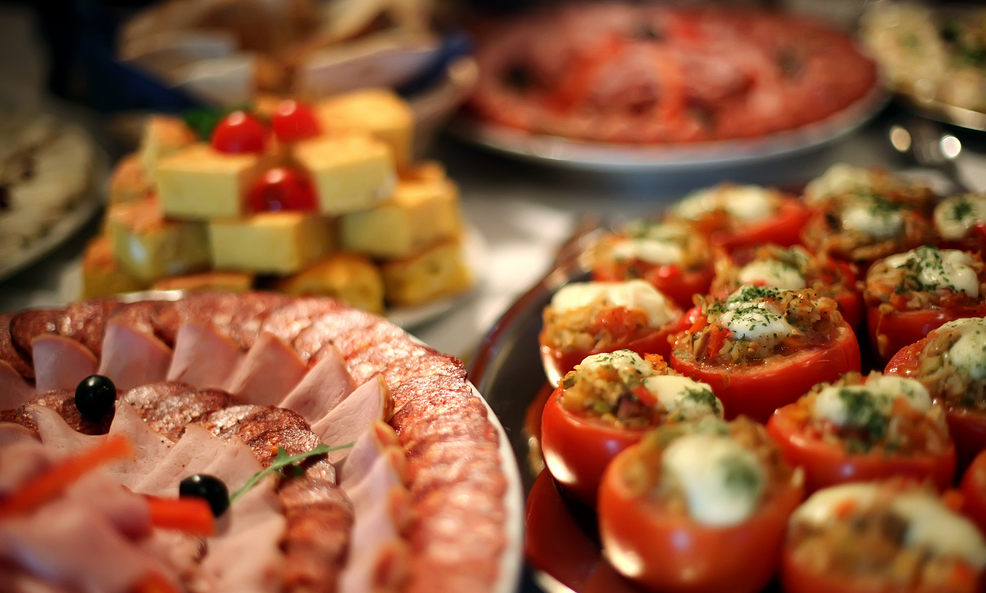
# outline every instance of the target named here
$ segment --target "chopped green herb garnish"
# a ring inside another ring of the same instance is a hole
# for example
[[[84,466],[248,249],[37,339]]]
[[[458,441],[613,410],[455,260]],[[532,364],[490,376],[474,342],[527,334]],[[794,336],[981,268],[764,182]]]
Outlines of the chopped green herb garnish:
[[[294,455],[289,455],[285,449],[278,447],[277,454],[271,465],[253,476],[240,488],[230,495],[230,504],[232,504],[268,475],[277,474],[283,477],[293,477],[304,474],[304,469],[297,465],[308,458],[341,450],[352,447],[355,443],[351,442],[337,447],[330,447],[324,444],[319,445],[307,452]]]

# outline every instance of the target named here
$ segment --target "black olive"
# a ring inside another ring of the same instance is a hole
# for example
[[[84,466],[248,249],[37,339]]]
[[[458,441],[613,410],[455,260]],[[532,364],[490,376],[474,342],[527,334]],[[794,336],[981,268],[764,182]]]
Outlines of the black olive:
[[[75,400],[76,406],[83,418],[92,422],[101,422],[106,415],[113,409],[116,399],[116,387],[109,378],[99,375],[91,375],[80,382],[75,391]]]
[[[220,517],[230,506],[228,487],[219,479],[213,476],[204,474],[197,474],[184,479],[179,483],[179,498],[192,497],[205,499],[209,504],[215,517]]]

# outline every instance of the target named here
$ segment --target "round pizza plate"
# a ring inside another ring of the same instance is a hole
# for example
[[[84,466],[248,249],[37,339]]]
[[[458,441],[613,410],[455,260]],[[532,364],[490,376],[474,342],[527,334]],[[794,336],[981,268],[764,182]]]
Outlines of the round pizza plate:
[[[863,97],[823,120],[791,130],[769,134],[760,138],[666,145],[622,144],[581,141],[562,137],[530,133],[466,115],[460,115],[450,126],[451,133],[459,139],[502,154],[543,165],[608,173],[631,172],[670,173],[731,166],[756,164],[809,151],[837,141],[858,129],[883,109],[891,96],[878,81]]]

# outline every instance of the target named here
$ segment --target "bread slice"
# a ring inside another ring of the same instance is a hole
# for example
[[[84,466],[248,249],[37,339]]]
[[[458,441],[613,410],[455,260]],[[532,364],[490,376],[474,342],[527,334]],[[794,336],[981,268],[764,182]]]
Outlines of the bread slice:
[[[157,290],[181,290],[193,292],[198,291],[216,291],[240,293],[250,291],[255,281],[255,275],[247,272],[225,272],[213,271],[198,274],[165,278],[153,284],[152,289]]]
[[[460,293],[469,289],[473,283],[472,275],[467,265],[460,239],[442,242],[411,257],[400,260],[387,262],[382,265],[386,301],[390,304],[400,306],[418,306],[436,298]]]
[[[383,281],[379,269],[367,258],[358,254],[344,253],[337,253],[319,261],[307,269],[278,281],[275,286],[277,290],[294,295],[324,295],[339,298],[354,306],[373,313],[382,313],[384,309],[384,294]]]
[[[83,258],[83,291],[82,298],[97,298],[110,296],[121,293],[143,290],[147,288],[147,284],[130,275],[120,267],[115,258],[110,238],[106,235],[99,235],[91,240],[86,247]]]

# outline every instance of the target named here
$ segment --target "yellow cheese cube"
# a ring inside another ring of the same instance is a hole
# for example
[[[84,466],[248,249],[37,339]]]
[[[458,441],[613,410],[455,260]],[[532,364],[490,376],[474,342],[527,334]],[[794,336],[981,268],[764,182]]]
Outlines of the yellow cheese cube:
[[[152,289],[157,290],[211,291],[236,292],[246,292],[251,289],[255,279],[255,275],[247,272],[218,272],[214,271],[198,274],[165,278],[153,284]]]
[[[90,241],[85,250],[83,261],[83,289],[82,298],[87,299],[105,297],[120,293],[144,290],[148,285],[133,277],[120,268],[114,256],[110,237],[101,234]]]
[[[466,262],[460,241],[447,241],[406,259],[384,263],[382,267],[386,302],[401,306],[416,306],[439,297],[460,293],[470,288],[472,284],[472,276]]]
[[[204,144],[194,144],[162,160],[157,167],[157,187],[162,209],[169,218],[200,220],[208,220],[220,218],[236,218],[242,215],[247,194],[266,169],[272,165],[272,157],[258,154],[223,154]]]
[[[347,214],[340,218],[342,249],[368,254],[375,257],[394,259],[407,257],[442,240],[453,238],[459,235],[461,224],[457,187],[451,180],[442,178],[435,180],[399,181],[393,198],[371,210]]]
[[[330,220],[320,216],[297,212],[259,213],[248,218],[235,220],[215,220],[208,222],[213,266],[218,269],[250,271],[260,273],[287,274],[294,273],[310,265],[330,252],[333,246]]]
[[[293,154],[296,161],[312,175],[321,212],[334,215],[371,208],[393,194],[396,178],[391,151],[387,145],[368,136],[323,136],[299,143],[293,147]]]
[[[197,138],[194,132],[186,125],[182,119],[174,116],[160,115],[152,115],[148,120],[145,126],[138,151],[139,160],[145,171],[152,180],[156,178],[155,171],[160,160],[196,142]]]
[[[384,309],[384,288],[380,271],[368,258],[355,254],[337,253],[294,275],[282,279],[274,285],[277,290],[294,295],[317,295],[330,296],[341,299],[354,306],[373,313],[382,313]]]
[[[112,204],[132,202],[146,198],[153,190],[150,180],[141,164],[137,154],[131,154],[122,158],[116,166],[111,176],[109,188],[109,199]]]
[[[203,223],[165,220],[155,198],[148,198],[137,202],[110,206],[107,216],[107,230],[111,239],[115,256],[121,267],[143,282],[152,283],[160,278],[202,270],[209,268],[209,249],[206,228]]]
[[[408,168],[413,161],[412,144],[414,121],[414,115],[409,105],[390,89],[365,89],[339,95],[323,101],[316,105],[316,112],[325,133],[332,134],[350,132],[367,133],[388,144],[393,152],[397,168],[402,170]]]

